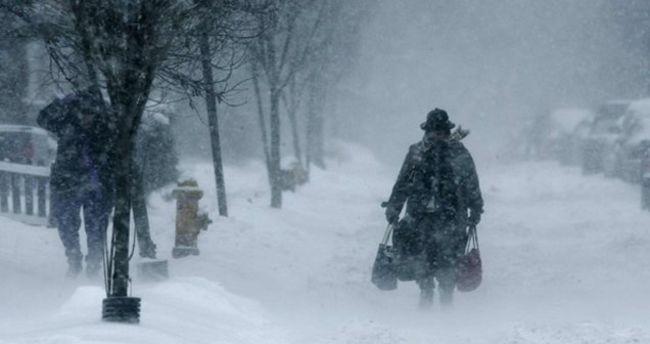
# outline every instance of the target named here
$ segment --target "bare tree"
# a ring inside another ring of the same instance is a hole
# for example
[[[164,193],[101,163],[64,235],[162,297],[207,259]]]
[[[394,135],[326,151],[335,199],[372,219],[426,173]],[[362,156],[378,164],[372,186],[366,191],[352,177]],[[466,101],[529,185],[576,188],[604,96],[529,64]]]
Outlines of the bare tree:
[[[282,95],[282,100],[285,106],[286,112],[290,125],[293,150],[294,150],[294,155],[300,167],[304,169],[303,148],[302,150],[300,123],[298,113],[302,106],[302,99],[304,95],[304,89],[299,81],[297,80],[298,76],[296,75],[290,81],[286,91]]]
[[[318,47],[303,72],[303,82],[306,95],[306,152],[307,170],[312,163],[320,168],[325,168],[324,148],[325,142],[325,111],[332,88],[347,74],[357,61],[361,29],[370,15],[372,6],[377,5],[370,1],[358,1],[330,0],[327,6],[319,15],[323,17],[321,21],[325,24],[313,39]]]
[[[280,152],[281,134],[280,103],[283,92],[314,51],[313,41],[309,37],[314,37],[320,26],[320,17],[314,14],[313,8],[323,8],[323,3],[312,0],[274,0],[275,10],[258,16],[257,21],[262,32],[251,46],[251,72],[257,99],[261,130],[271,190],[271,207],[280,208],[282,203],[281,150]],[[269,121],[267,126],[265,116],[265,108],[267,108]],[[267,97],[262,92],[262,80],[264,84]],[[306,39],[301,39],[304,33]]]
[[[223,168],[221,144],[219,129],[219,122],[217,110],[217,103],[220,97],[216,89],[216,82],[214,74],[214,62],[215,51],[221,54],[224,49],[224,45],[228,45],[233,38],[233,34],[228,32],[225,27],[219,24],[233,16],[234,9],[235,4],[225,1],[218,7],[213,7],[212,11],[208,11],[209,15],[205,15],[202,19],[197,31],[198,38],[198,42],[204,86],[204,95],[209,124],[209,128],[215,178],[216,192],[218,201],[219,213],[222,216],[228,216],[228,212],[226,192]],[[233,66],[231,63],[230,69],[231,71]],[[235,58],[233,53],[233,61]]]
[[[114,150],[114,161],[116,198],[107,283],[107,295],[112,296],[126,296],[128,288],[128,258],[129,228],[133,183],[132,158],[136,133],[156,78],[164,80],[179,80],[182,85],[183,79],[163,66],[170,62],[170,52],[178,50],[185,42],[185,32],[193,24],[192,20],[201,9],[201,4],[193,4],[179,0],[136,0],[127,2],[116,0],[57,0],[43,1],[33,4],[4,0],[0,5],[5,9],[23,19],[44,41],[56,70],[76,89],[89,85],[96,88],[105,88],[110,98],[110,108],[105,112],[116,131]]]
[[[361,28],[367,18],[368,6],[364,1],[327,0],[304,8],[300,18],[310,29],[295,30],[292,39],[296,45],[308,47],[303,59],[290,67],[293,72],[281,94],[290,128],[293,150],[299,164],[308,171],[311,163],[321,168],[325,168],[324,149],[325,135],[324,131],[325,123],[324,113],[330,91],[350,69],[356,60]]]
[[[252,14],[265,11],[268,6],[265,0],[256,5],[244,0],[221,0],[217,1],[201,0],[194,0],[195,4],[200,5],[203,9],[193,21],[194,25],[186,32],[186,43],[181,49],[172,52],[170,59],[175,62],[164,67],[173,77],[166,79],[172,88],[179,89],[178,81],[182,80],[181,87],[190,98],[200,93],[204,98],[207,113],[219,214],[227,217],[228,211],[219,126],[218,103],[228,104],[226,98],[231,92],[236,91],[242,81],[231,82],[233,72],[244,63],[246,54],[245,44],[256,36],[257,32],[252,19]],[[201,71],[200,76],[195,75],[197,70]]]
[[[90,86],[106,89],[110,99],[110,119],[117,130],[115,141],[115,165],[117,194],[107,287],[108,296],[126,296],[128,281],[129,214],[133,200],[133,179],[132,158],[135,135],[148,100],[154,88],[178,91],[191,97],[204,94],[209,115],[220,214],[227,215],[216,104],[231,89],[226,83],[232,72],[243,60],[243,55],[231,46],[234,41],[252,38],[247,26],[243,25],[246,15],[257,8],[245,1],[227,0],[220,1],[144,0],[126,2],[118,0],[53,0],[31,3],[12,0],[0,0],[0,6],[4,11],[22,19],[28,28],[44,41],[52,61],[53,70],[74,88]],[[213,71],[223,74],[218,79]],[[198,77],[196,71],[202,71]]]
[[[175,42],[173,37],[180,34],[191,15],[193,8],[182,1],[166,0],[146,0],[129,2],[92,0],[72,0],[69,4],[84,59],[87,63],[91,80],[94,68],[98,69],[104,78],[114,114],[117,131],[115,150],[119,160],[115,161],[116,181],[116,201],[114,218],[112,267],[108,287],[108,296],[126,296],[128,284],[128,259],[129,221],[131,208],[132,172],[132,155],[134,148],[135,135],[151,91],[158,69],[166,59]]]
[[[207,113],[208,114],[212,153],[213,157],[213,164],[219,211],[220,216],[228,216],[227,202],[224,177],[223,170],[223,166],[221,150],[221,143],[219,135],[219,127],[217,109],[217,94],[214,84],[214,76],[211,62],[212,58],[212,53],[209,40],[208,33],[204,31],[201,38],[200,46],[203,76],[205,83],[205,97]]]

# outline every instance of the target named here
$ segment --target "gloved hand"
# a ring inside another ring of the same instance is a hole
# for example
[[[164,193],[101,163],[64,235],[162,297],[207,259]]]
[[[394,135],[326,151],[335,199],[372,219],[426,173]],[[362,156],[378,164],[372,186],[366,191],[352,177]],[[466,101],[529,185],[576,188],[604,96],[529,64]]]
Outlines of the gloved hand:
[[[385,212],[386,219],[389,224],[393,224],[397,222],[399,218],[400,211],[398,210],[394,207],[389,205],[386,209]]]
[[[481,219],[481,216],[482,210],[478,209],[470,209],[469,215],[468,218],[468,224],[471,226],[477,226],[479,223]]]

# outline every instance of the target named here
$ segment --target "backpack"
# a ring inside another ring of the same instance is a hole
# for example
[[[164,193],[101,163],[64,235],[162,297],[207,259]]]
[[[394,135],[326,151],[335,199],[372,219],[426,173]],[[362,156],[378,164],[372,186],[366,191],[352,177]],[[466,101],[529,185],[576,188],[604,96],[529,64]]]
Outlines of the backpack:
[[[452,164],[452,148],[448,141],[442,141],[434,144],[427,149],[424,144],[421,145],[416,160],[417,162],[411,172],[412,194],[419,194],[419,196],[426,196],[426,199],[414,199],[422,206],[424,211],[428,213],[438,213],[451,219],[455,217],[455,213],[459,203],[458,194],[459,185]]]

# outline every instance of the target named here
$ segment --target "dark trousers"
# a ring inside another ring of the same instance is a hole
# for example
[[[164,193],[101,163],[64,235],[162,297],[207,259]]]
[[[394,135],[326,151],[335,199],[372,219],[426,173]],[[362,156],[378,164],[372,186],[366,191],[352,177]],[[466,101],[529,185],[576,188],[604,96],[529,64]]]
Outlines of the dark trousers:
[[[466,235],[464,230],[460,229],[454,220],[445,219],[438,216],[423,216],[417,224],[417,231],[421,234],[422,247],[426,261],[426,266],[427,274],[417,281],[421,289],[434,289],[434,277],[438,282],[442,293],[452,293],[455,287],[455,274],[456,262],[463,253],[466,241]]]
[[[52,198],[53,206],[53,215],[57,224],[59,235],[64,246],[66,255],[69,261],[80,261],[82,257],[80,248],[79,233],[81,221],[80,212],[83,211],[88,250],[86,260],[90,262],[97,263],[102,259],[102,255],[107,227],[112,206],[112,199],[107,193],[99,190],[90,190],[81,188],[77,190],[67,190],[63,191],[53,190]]]

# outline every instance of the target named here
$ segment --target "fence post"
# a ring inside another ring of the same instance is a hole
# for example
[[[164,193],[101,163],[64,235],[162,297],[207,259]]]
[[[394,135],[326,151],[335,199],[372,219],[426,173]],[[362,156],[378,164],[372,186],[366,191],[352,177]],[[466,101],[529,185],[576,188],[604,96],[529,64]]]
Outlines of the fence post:
[[[47,217],[47,203],[46,199],[47,195],[46,190],[48,181],[47,178],[41,177],[37,177],[37,209],[39,217]]]
[[[11,182],[12,204],[12,209],[15,214],[20,214],[22,211],[21,203],[20,186],[19,182],[20,180],[20,175],[16,173],[11,173]]]
[[[4,161],[0,161],[0,212],[10,217],[14,214],[17,220],[32,224],[50,224],[52,202],[47,199],[50,197],[49,186],[50,172],[48,167],[22,164]]]
[[[0,172],[0,211],[5,213],[9,211],[8,202],[8,173],[4,172]]]
[[[25,206],[25,215],[34,215],[34,177],[27,175],[23,175],[24,183]]]

